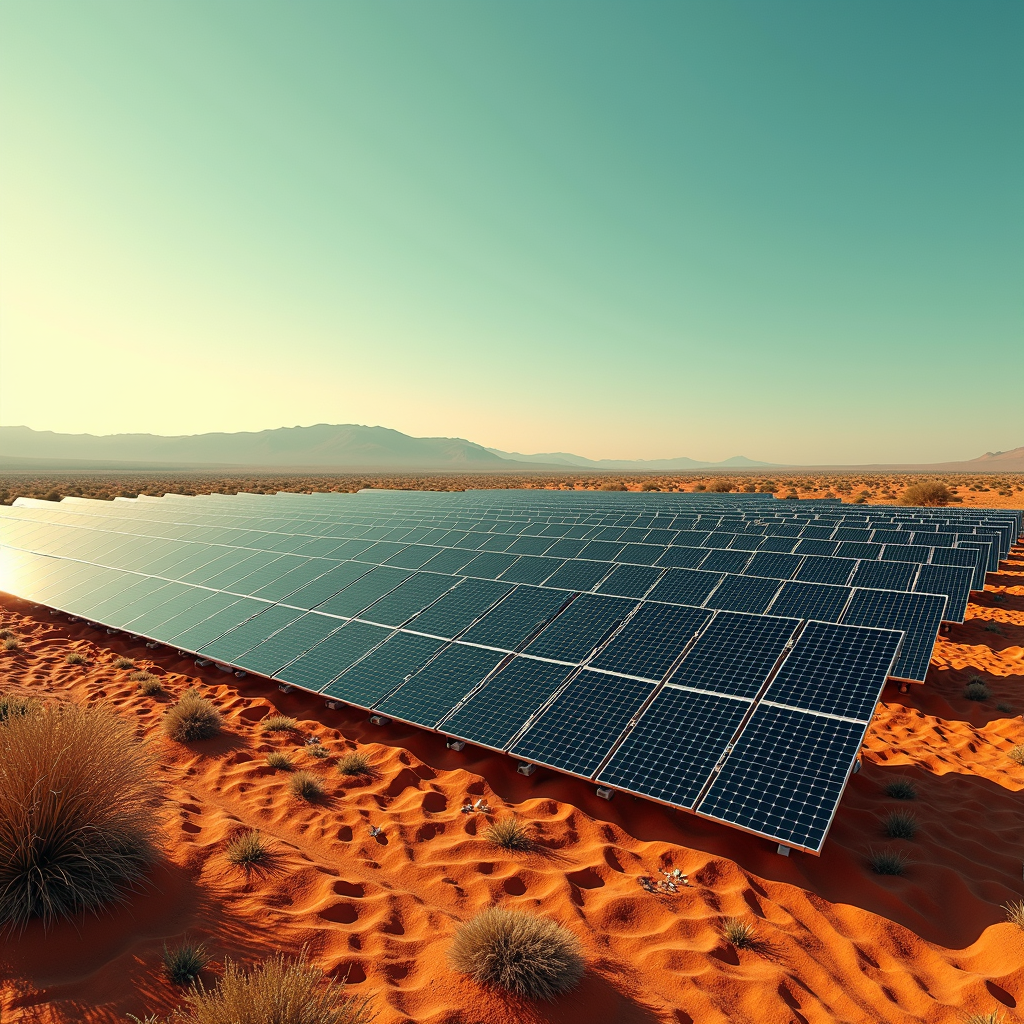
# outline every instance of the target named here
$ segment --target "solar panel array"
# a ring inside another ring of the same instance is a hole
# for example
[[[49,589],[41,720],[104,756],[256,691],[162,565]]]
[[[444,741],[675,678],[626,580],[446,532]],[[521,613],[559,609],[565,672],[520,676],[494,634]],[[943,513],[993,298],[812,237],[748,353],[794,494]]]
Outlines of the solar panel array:
[[[940,620],[960,615],[978,575],[1020,534],[1020,515],[962,510],[852,509],[832,503],[790,503],[762,497],[482,491],[465,493],[365,492],[355,495],[250,495],[51,503],[21,500],[0,512],[0,589],[79,617],[401,721],[725,822],[798,848],[819,852],[887,676],[923,681]]]

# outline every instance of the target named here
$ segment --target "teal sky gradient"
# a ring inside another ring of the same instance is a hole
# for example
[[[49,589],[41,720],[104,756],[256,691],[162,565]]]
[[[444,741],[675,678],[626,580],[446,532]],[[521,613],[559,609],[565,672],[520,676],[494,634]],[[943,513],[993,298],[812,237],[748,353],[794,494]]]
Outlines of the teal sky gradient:
[[[731,457],[814,464],[952,460],[1024,444],[1024,7],[1016,0],[606,2],[374,2],[231,0],[4,0],[0,15],[0,422],[64,431],[189,433],[329,422],[377,423],[417,435],[451,435],[519,452],[564,450],[595,458]]]

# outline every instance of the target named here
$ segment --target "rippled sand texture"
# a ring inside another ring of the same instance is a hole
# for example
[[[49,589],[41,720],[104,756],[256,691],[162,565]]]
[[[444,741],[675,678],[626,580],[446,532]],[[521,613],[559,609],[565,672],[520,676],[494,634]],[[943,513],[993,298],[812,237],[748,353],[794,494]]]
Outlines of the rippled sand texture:
[[[679,1022],[953,1022],[967,1012],[1001,1010],[1008,1020],[1024,1019],[1024,932],[1005,921],[1002,905],[1024,894],[1024,770],[1006,755],[1024,736],[1024,550],[1019,548],[969,610],[969,620],[940,639],[928,683],[905,695],[888,688],[867,740],[863,771],[852,779],[823,856],[778,856],[768,842],[619,794],[610,804],[596,798],[591,787],[543,771],[524,779],[507,759],[471,750],[448,752],[440,739],[407,727],[372,727],[361,714],[329,711],[313,697],[281,694],[265,681],[235,678],[67,621],[8,598],[1,619],[23,642],[20,651],[0,653],[1,689],[80,700],[107,700],[153,739],[166,795],[166,859],[148,888],[109,914],[5,939],[0,947],[0,1020],[8,1022],[113,1021],[174,1008],[179,995],[160,975],[161,948],[186,933],[206,941],[218,961],[310,946],[321,964],[372,998],[382,1023]],[[444,952],[457,923],[494,904],[548,913],[581,936],[592,967],[581,990],[553,1004],[525,1005],[479,988],[448,970]],[[195,683],[223,709],[228,725],[222,737],[187,747],[163,739],[158,726],[168,700],[142,697],[112,660],[125,653],[159,676],[173,696]],[[464,801],[483,797],[498,816],[513,812],[531,825],[539,849],[519,856],[492,848],[482,835],[491,815],[461,813]],[[270,750],[286,750],[299,766],[321,777],[330,795],[321,806],[306,805],[289,794],[288,775],[264,764]],[[272,842],[271,866],[248,874],[226,862],[224,845],[236,831],[256,827]],[[875,876],[866,862],[871,850],[889,845],[906,849],[912,861],[905,877]],[[895,808],[913,809],[922,826],[914,841],[887,841],[879,821]],[[756,924],[756,946],[737,952],[720,937],[722,920],[735,915]],[[337,756],[353,749],[370,755],[377,777],[345,780],[335,769]],[[677,867],[692,883],[675,894],[649,894],[638,881]],[[257,723],[276,711],[299,718],[302,735],[262,735]],[[882,787],[896,775],[912,779],[919,795],[910,805],[889,799]],[[994,694],[983,704],[963,699],[964,682],[977,674]],[[333,756],[315,761],[302,747],[307,735],[317,735]],[[87,656],[87,666],[67,666],[63,658],[72,648]]]

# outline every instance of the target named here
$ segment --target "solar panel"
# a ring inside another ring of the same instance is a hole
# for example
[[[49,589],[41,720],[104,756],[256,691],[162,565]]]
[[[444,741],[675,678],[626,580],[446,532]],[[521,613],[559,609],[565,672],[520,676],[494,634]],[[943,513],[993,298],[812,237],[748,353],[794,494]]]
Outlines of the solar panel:
[[[751,559],[744,569],[744,574],[786,580],[790,579],[801,563],[801,556],[783,553],[767,552],[758,552]]]
[[[269,676],[274,676],[282,668],[344,624],[341,620],[314,613],[302,616],[241,654],[234,663],[247,670]]]
[[[322,690],[324,696],[339,699],[359,707],[370,708],[410,677],[438,651],[444,646],[443,641],[421,636],[399,632],[392,634],[385,643],[357,662]]]
[[[266,606],[262,611],[225,634],[198,649],[199,653],[205,658],[232,664],[247,651],[261,643],[265,639],[291,623],[302,615],[302,611],[280,606]]]
[[[459,634],[513,589],[511,585],[472,579],[467,579],[446,594],[407,624],[407,628],[414,631],[451,639]]]
[[[668,571],[662,579],[647,595],[647,599],[682,605],[699,606],[705,602],[712,592],[724,578],[724,573],[710,573],[699,570],[673,569]]]
[[[327,614],[349,617],[357,615],[361,611],[397,587],[413,574],[409,571],[386,567],[377,567],[371,569],[368,573],[318,606],[318,610]]]
[[[750,705],[748,701],[707,693],[696,693],[668,685],[662,689],[598,775],[598,780],[609,785],[690,810]]]
[[[350,621],[275,674],[282,681],[315,691],[320,691],[332,680],[361,657],[390,636],[390,630],[356,621]]]
[[[793,578],[800,581],[837,585],[847,585],[850,576],[857,563],[852,559],[837,558],[810,555],[805,558]]]
[[[838,622],[852,592],[851,588],[831,585],[790,581],[785,583],[767,610],[773,615]]]
[[[591,663],[594,667],[645,678],[654,681],[660,681],[698,631],[711,619],[712,613],[706,610],[646,603],[638,611]]]
[[[564,564],[562,560],[540,556],[523,556],[518,558],[516,562],[500,575],[501,582],[531,584],[540,584],[549,577]]]
[[[583,670],[554,701],[513,746],[511,752],[518,757],[588,778],[597,770],[626,725],[654,689],[652,684]]]
[[[437,574],[420,572],[408,578],[388,594],[367,608],[360,614],[360,618],[370,622],[393,626],[399,626],[421,611],[451,589],[458,582],[454,578]]]
[[[766,611],[782,584],[778,580],[738,575],[728,575],[705,602],[707,607],[728,611],[759,613]]]
[[[594,649],[635,607],[635,602],[612,597],[583,594],[577,598],[527,646],[526,651],[534,656],[573,663],[577,663],[587,658]]]
[[[710,550],[708,555],[700,565],[701,570],[706,571],[733,573],[741,573],[751,557],[750,553],[746,551],[720,550]]]
[[[637,598],[643,597],[663,575],[664,569],[642,565],[621,565],[611,572],[597,588],[597,592],[617,596]]]
[[[463,638],[467,642],[513,651],[536,630],[557,613],[570,596],[563,592],[531,587],[517,587],[508,597],[486,614],[469,629]]]
[[[895,590],[910,590],[919,567],[917,563],[890,561],[880,561],[876,562],[860,562],[854,572],[849,585],[867,588]]]
[[[970,567],[964,566],[928,564],[920,566],[918,576],[913,588],[915,592],[926,593],[943,594],[947,596],[947,603],[944,615],[947,621],[964,622],[967,606],[969,601],[973,571]]]
[[[588,591],[594,588],[614,568],[610,563],[594,561],[568,561],[545,580],[545,586],[584,591]]]

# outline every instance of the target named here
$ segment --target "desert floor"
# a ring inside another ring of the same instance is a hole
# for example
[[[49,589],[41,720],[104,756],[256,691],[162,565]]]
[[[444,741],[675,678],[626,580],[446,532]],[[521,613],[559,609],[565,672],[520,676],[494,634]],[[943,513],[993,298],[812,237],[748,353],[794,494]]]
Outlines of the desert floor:
[[[1024,552],[1019,547],[970,606],[968,621],[940,637],[927,683],[903,695],[888,687],[866,742],[863,770],[851,781],[822,857],[780,856],[763,840],[620,794],[608,804],[589,786],[542,770],[524,779],[509,760],[476,750],[448,751],[439,737],[401,726],[373,727],[362,713],[331,711],[312,696],[282,694],[264,680],[229,676],[9,599],[0,602],[0,621],[21,639],[20,650],[0,652],[0,690],[82,701],[104,700],[137,722],[156,749],[165,798],[161,815],[166,857],[144,889],[107,914],[0,938],[0,1021],[124,1021],[127,1013],[168,1012],[181,996],[160,973],[163,945],[188,935],[205,940],[215,958],[208,981],[225,955],[244,960],[309,944],[320,964],[372,999],[380,1024],[484,1024],[678,1022],[954,1022],[971,1012],[1001,1012],[1006,1020],[1024,1020],[1024,931],[1005,920],[1003,905],[1024,895],[1024,769],[1006,755],[1024,736]],[[551,1004],[522,1004],[480,988],[448,970],[445,951],[457,923],[496,903],[551,915],[581,936],[591,968],[580,990]],[[218,703],[228,722],[221,737],[184,747],[163,737],[159,722],[169,700],[193,684]],[[329,796],[319,807],[299,802],[288,791],[288,775],[265,765],[265,753],[280,748],[325,781]],[[223,848],[233,833],[255,826],[273,843],[272,864],[249,874],[227,863]],[[493,848],[483,836],[489,818],[514,813],[531,825],[539,848],[517,856]],[[144,698],[113,660],[123,654],[162,678],[170,698]],[[904,877],[875,876],[866,861],[871,850],[889,845],[906,850],[911,864]],[[914,841],[885,841],[880,820],[895,808],[914,810],[922,826]],[[353,750],[370,755],[377,777],[345,780],[334,768],[337,755]],[[719,935],[727,917],[743,917],[756,925],[756,946],[737,951]],[[675,894],[647,893],[638,880],[675,867],[692,883]],[[258,722],[276,711],[299,719],[301,734],[262,734]],[[910,805],[887,798],[882,787],[896,775],[913,779],[919,798]],[[979,704],[962,697],[965,681],[976,674],[988,683],[993,699]],[[302,747],[306,736],[317,735],[333,756],[315,761]],[[462,813],[463,803],[483,797],[494,814]],[[70,650],[82,652],[88,664],[66,665]]]

